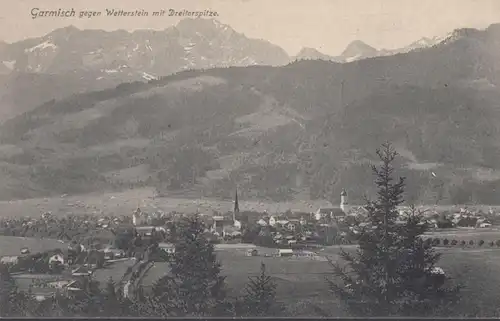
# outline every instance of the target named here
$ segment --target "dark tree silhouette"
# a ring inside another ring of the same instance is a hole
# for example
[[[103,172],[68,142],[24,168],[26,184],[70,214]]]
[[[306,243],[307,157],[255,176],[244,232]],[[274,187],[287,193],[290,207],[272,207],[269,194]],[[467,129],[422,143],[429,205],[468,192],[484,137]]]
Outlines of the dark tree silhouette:
[[[334,275],[342,280],[329,280],[330,287],[335,294],[342,299],[351,314],[366,316],[412,316],[439,315],[458,299],[459,287],[447,288],[437,285],[434,281],[434,268],[440,257],[431,246],[426,246],[421,237],[428,228],[421,214],[413,206],[406,216],[404,224],[396,224],[399,213],[397,207],[403,203],[405,181],[402,177],[395,183],[393,176],[394,170],[393,163],[398,153],[387,142],[376,152],[381,161],[380,167],[372,166],[378,193],[377,201],[368,201],[367,207],[369,228],[361,229],[358,252],[354,253],[342,250],[341,256],[347,266],[331,262],[334,268]]]
[[[160,302],[168,307],[168,313],[173,316],[221,316],[229,309],[227,306],[225,286],[225,278],[220,275],[221,271],[220,263],[216,259],[214,247],[204,235],[205,227],[199,216],[195,216],[184,219],[177,225],[175,251],[169,260],[170,272],[156,283],[153,290]]]
[[[243,313],[248,316],[262,316],[260,317],[270,316],[276,313],[276,308],[277,304],[276,299],[276,290],[277,286],[270,276],[266,274],[265,264],[261,263],[260,275],[256,277],[251,277],[245,288],[245,294],[243,298]]]

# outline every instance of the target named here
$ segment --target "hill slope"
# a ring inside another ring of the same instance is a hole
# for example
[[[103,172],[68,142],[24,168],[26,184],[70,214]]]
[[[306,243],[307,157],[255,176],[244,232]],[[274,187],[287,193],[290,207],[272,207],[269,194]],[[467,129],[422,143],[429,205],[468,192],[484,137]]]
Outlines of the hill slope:
[[[6,122],[0,129],[2,178],[5,183],[0,191],[2,197],[28,197],[58,193],[74,193],[152,185],[162,190],[214,197],[230,197],[236,184],[245,197],[280,200],[292,198],[325,198],[336,203],[342,186],[347,188],[352,203],[360,202],[365,194],[370,194],[371,175],[368,163],[374,160],[374,149],[386,139],[394,142],[403,156],[403,173],[409,177],[409,199],[427,202],[452,203],[476,202],[496,204],[495,189],[498,185],[500,122],[499,64],[495,56],[500,48],[500,26],[494,25],[484,31],[469,29],[455,31],[450,39],[434,47],[393,56],[372,58],[345,64],[322,61],[301,61],[281,67],[259,66],[186,72],[147,83],[123,84],[114,89],[77,95],[58,101],[50,102]]]

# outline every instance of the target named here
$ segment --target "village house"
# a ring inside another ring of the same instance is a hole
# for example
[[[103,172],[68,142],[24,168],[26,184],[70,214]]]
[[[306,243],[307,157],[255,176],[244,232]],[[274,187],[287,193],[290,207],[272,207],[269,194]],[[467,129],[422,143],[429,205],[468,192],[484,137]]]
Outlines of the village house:
[[[319,208],[315,214],[315,217],[317,221],[319,221],[323,219],[329,219],[327,218],[334,219],[339,219],[343,218],[347,215],[346,214],[341,208],[337,207],[338,208]]]
[[[212,218],[213,222],[212,227],[211,229],[213,233],[217,235],[222,236],[223,232],[224,226],[228,224],[227,220],[222,216],[213,216]]]
[[[268,222],[265,222],[267,221],[263,218],[262,218],[258,220],[257,223],[258,225],[263,226],[268,226]]]
[[[235,195],[234,208],[231,217],[217,215],[212,217],[213,222],[211,228],[211,232],[216,235],[224,237],[231,236],[235,237],[241,235],[242,224],[241,221],[237,220],[236,217],[239,213],[238,195],[236,191]]]
[[[56,290],[55,289],[47,288],[33,288],[31,291],[32,296],[34,297],[36,301],[41,302],[46,300],[55,296],[56,292]]]
[[[223,230],[223,237],[236,237],[241,236],[241,232],[239,228],[237,226],[233,226],[230,225],[226,226],[225,226]]]
[[[286,224],[286,228],[290,230],[291,231],[295,231],[301,224],[299,219],[290,219],[287,225]]]
[[[0,259],[0,263],[5,264],[10,264],[14,265],[18,263],[19,259],[19,257],[17,256],[5,256]]]
[[[108,247],[104,249],[104,259],[107,260],[116,259],[125,257],[125,253],[123,250],[109,247]]]
[[[249,249],[248,251],[247,249],[246,256],[258,256],[258,251],[255,249]]]
[[[134,226],[146,225],[149,221],[149,215],[146,213],[142,212],[140,208],[138,207],[136,211],[133,213],[132,218],[132,222]]]
[[[158,245],[160,249],[170,254],[176,253],[175,252],[175,245],[170,243],[159,243]]]
[[[54,263],[59,262],[59,264],[64,265],[65,261],[64,256],[62,252],[58,253],[54,253],[54,254],[50,256],[48,261],[49,265],[53,264]]]
[[[156,232],[163,233],[161,234],[166,234],[166,232],[165,228],[157,226],[140,226],[135,228],[136,232],[143,237],[146,236],[150,237],[151,235],[152,237],[153,230]]]
[[[293,254],[294,254],[292,249],[278,249],[278,251],[277,255],[281,257],[286,257],[293,256]]]
[[[76,268],[71,271],[72,276],[89,276],[92,274],[92,270],[91,270],[88,268],[83,266],[79,266],[81,267]]]

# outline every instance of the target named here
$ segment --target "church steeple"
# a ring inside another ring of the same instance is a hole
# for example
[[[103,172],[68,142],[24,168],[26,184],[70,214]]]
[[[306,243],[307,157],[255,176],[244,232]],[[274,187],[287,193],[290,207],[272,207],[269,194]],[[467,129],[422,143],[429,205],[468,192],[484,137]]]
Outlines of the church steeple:
[[[234,201],[233,220],[234,227],[236,227],[239,231],[241,228],[241,222],[236,219],[236,217],[237,213],[239,217],[239,208],[238,197],[237,188],[236,188]]]
[[[237,213],[239,213],[239,209],[238,196],[237,188],[236,187],[234,202],[234,207],[233,216]]]

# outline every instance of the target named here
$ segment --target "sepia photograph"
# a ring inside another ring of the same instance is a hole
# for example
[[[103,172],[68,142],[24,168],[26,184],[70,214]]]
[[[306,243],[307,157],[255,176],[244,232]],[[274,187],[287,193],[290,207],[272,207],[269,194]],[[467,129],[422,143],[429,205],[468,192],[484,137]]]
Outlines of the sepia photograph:
[[[500,198],[500,75],[500,0],[81,0],[0,0],[0,281],[0,318],[249,318],[373,318],[378,317],[455,318],[500,317]]]

